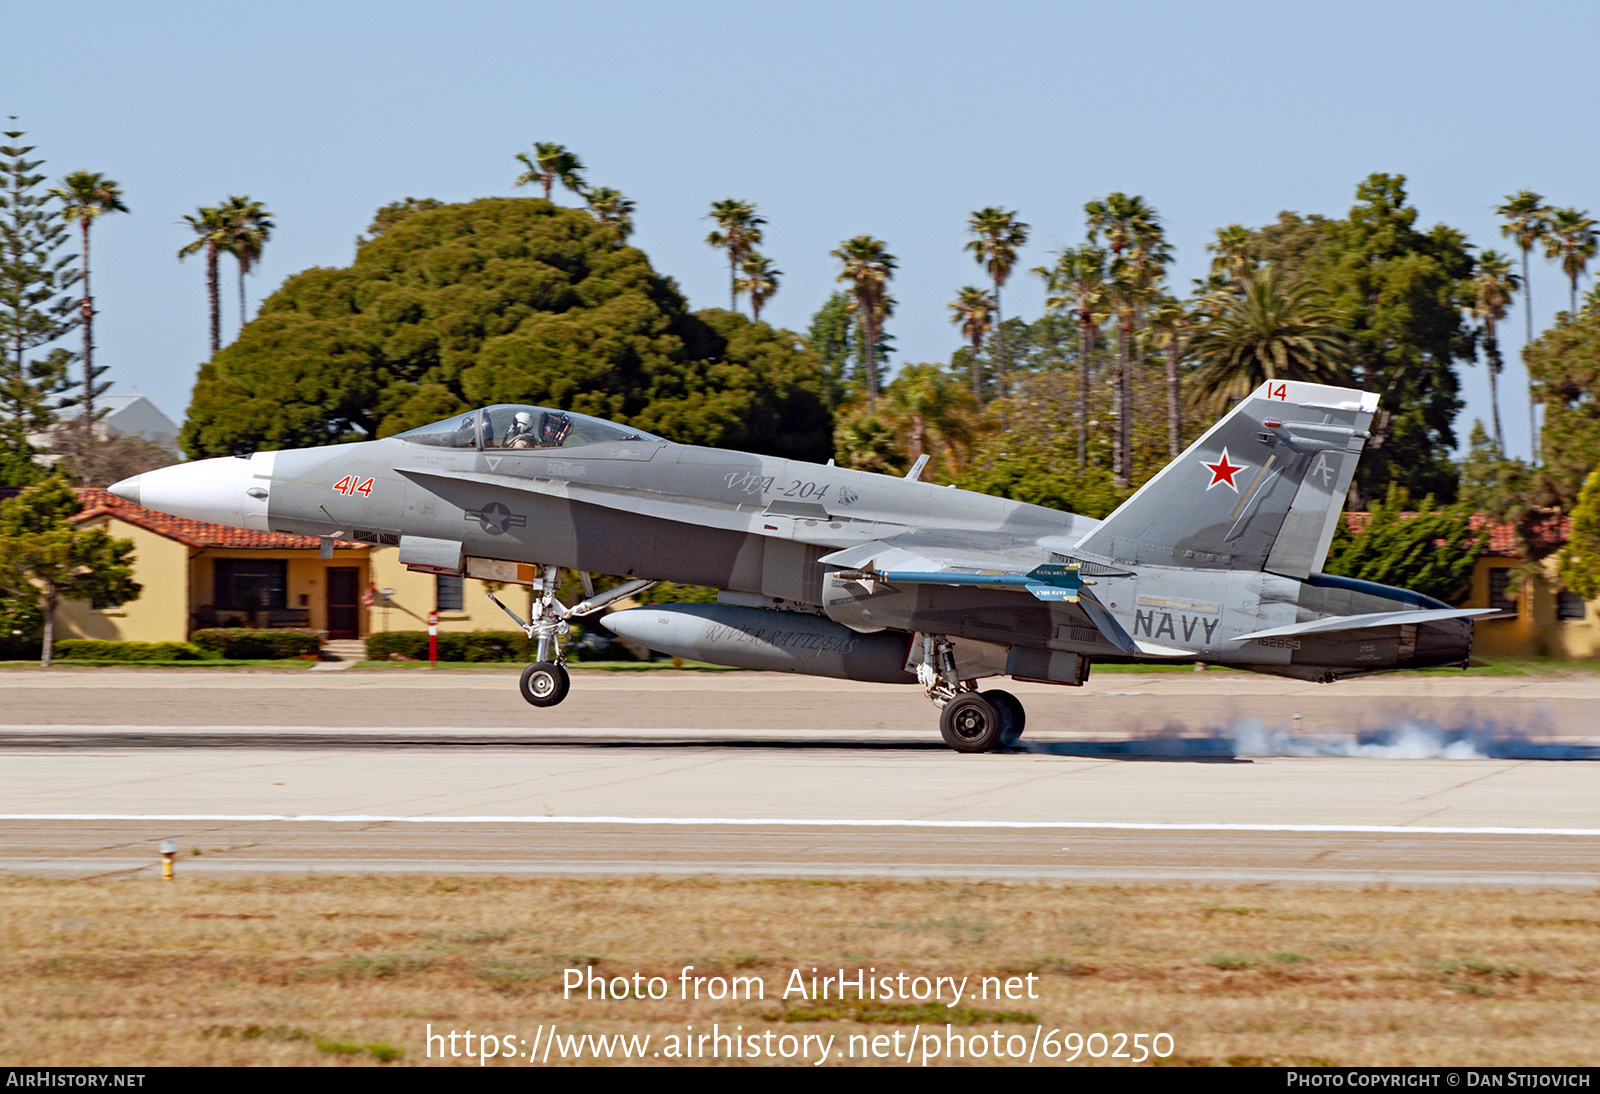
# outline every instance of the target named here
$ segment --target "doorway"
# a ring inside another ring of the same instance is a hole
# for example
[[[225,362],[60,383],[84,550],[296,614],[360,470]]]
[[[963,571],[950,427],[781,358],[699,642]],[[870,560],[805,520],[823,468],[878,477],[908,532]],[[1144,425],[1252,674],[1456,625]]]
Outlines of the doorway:
[[[327,616],[328,638],[334,640],[359,638],[359,567],[330,567],[326,569],[327,592]]]

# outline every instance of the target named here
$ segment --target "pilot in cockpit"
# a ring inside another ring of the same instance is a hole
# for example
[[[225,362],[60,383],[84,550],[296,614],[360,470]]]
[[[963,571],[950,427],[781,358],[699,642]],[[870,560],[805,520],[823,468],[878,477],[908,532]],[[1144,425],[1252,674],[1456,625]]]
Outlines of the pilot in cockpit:
[[[573,421],[569,415],[558,411],[541,411],[536,426],[533,413],[527,411],[520,411],[515,414],[502,442],[504,448],[521,449],[561,447],[572,429]]]
[[[516,413],[503,441],[503,447],[517,449],[535,448],[538,443],[532,415],[527,411]]]

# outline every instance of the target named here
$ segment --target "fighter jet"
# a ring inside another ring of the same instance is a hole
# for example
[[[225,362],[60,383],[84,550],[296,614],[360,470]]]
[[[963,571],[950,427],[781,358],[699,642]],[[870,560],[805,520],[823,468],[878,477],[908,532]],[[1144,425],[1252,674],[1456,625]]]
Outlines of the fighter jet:
[[[937,707],[943,740],[964,754],[1004,749],[1024,731],[1025,711],[1012,693],[978,683],[999,678],[1082,686],[1096,661],[1205,662],[1323,682],[1354,674],[1468,662],[1475,614],[1407,590],[1320,573],[1378,400],[1372,393],[1299,382],[1271,381],[1259,387],[1103,521],[919,481],[925,457],[904,478],[669,442],[634,428],[547,406],[492,405],[383,440],[195,461],[135,476],[110,488],[128,501],[178,516],[260,530],[321,536],[326,554],[337,537],[395,547],[410,569],[531,586],[530,620],[495,600],[537,644],[537,660],[522,673],[521,694],[537,708],[559,704],[570,688],[562,644],[570,625],[664,580],[720,589],[716,605],[665,604],[614,611],[603,622],[610,631],[663,653],[732,666],[917,685]],[[556,597],[563,568],[581,574],[586,598],[569,608]],[[626,579],[605,593],[594,593],[591,573]]]

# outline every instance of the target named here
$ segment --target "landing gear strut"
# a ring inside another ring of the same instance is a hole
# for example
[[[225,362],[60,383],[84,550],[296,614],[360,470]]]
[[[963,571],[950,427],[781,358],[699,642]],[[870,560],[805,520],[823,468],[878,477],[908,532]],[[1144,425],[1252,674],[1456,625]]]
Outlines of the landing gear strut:
[[[926,696],[941,710],[940,723],[941,736],[950,747],[959,752],[972,753],[994,751],[1014,745],[1023,733],[1026,717],[1022,703],[1008,692],[997,689],[979,693],[973,681],[960,679],[956,666],[953,646],[946,636],[922,635],[922,657],[917,666],[917,675]]]
[[[487,594],[536,644],[536,660],[523,671],[520,683],[520,691],[527,702],[538,707],[555,706],[564,700],[570,690],[570,678],[561,641],[570,631],[569,619],[591,614],[617,601],[650,588],[656,582],[646,579],[631,580],[599,596],[595,596],[589,574],[580,572],[586,596],[582,602],[568,609],[556,597],[561,572],[558,566],[544,566],[542,576],[533,586],[536,595],[529,621],[525,621],[491,592]]]

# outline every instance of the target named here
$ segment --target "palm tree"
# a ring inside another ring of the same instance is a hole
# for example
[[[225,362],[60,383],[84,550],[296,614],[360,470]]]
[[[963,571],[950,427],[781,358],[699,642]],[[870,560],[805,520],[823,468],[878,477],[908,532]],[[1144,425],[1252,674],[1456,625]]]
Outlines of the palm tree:
[[[1001,290],[1008,279],[1016,260],[1017,252],[1027,242],[1029,225],[1019,221],[1015,211],[1008,212],[996,207],[986,207],[969,216],[968,229],[976,237],[965,245],[965,249],[973,253],[976,261],[990,274],[994,287],[994,309],[995,317],[997,389],[1000,398],[1007,394],[1006,365],[1003,338],[1003,316],[1001,306]]]
[[[1116,256],[1111,259],[1108,281],[1108,297],[1117,325],[1117,347],[1113,381],[1113,479],[1119,488],[1129,488],[1132,478],[1131,454],[1132,410],[1132,389],[1130,350],[1134,336],[1136,315],[1141,293],[1136,267],[1126,256]]]
[[[1533,246],[1547,236],[1549,211],[1541,196],[1528,190],[1522,190],[1513,195],[1508,195],[1504,203],[1493,210],[1505,220],[1501,227],[1502,235],[1515,240],[1521,253],[1523,269],[1522,279],[1526,321],[1525,346],[1533,343],[1531,312],[1531,283],[1529,277],[1529,254]],[[1538,449],[1537,406],[1530,387],[1529,413],[1530,419],[1530,456],[1533,463],[1538,463]]]
[[[736,291],[748,294],[751,302],[753,319],[759,322],[760,312],[765,304],[776,292],[783,272],[775,267],[771,260],[757,252],[751,251],[744,258],[740,267],[744,275],[736,279]]]
[[[636,206],[635,202],[626,198],[617,190],[606,187],[597,187],[587,192],[586,199],[591,211],[599,222],[613,226],[618,231],[619,241],[625,242],[634,230],[633,216]]]
[[[1498,397],[1498,378],[1503,366],[1497,338],[1497,323],[1505,318],[1513,295],[1521,286],[1521,280],[1512,270],[1510,257],[1495,251],[1485,251],[1478,260],[1476,272],[1471,282],[1474,294],[1471,310],[1483,323],[1485,351],[1487,357],[1493,419],[1495,449],[1500,453],[1504,452]]]
[[[1119,191],[1085,205],[1091,241],[1097,242],[1103,232],[1111,251],[1111,280],[1116,292],[1118,318],[1118,355],[1115,381],[1114,438],[1114,474],[1119,487],[1131,486],[1132,462],[1133,381],[1129,353],[1146,298],[1171,258],[1157,212],[1140,196],[1129,196]]]
[[[896,267],[896,257],[886,251],[886,243],[863,234],[844,242],[830,254],[842,262],[843,268],[837,279],[851,283],[853,299],[862,327],[869,416],[874,412],[877,389],[875,354],[882,321],[893,306],[886,287]]]
[[[1108,290],[1106,275],[1106,252],[1086,242],[1082,247],[1061,250],[1055,267],[1035,269],[1046,280],[1047,294],[1046,307],[1065,308],[1074,312],[1079,321],[1080,343],[1079,361],[1078,462],[1080,467],[1086,466],[1092,355],[1095,332],[1100,323]]]
[[[1217,416],[1269,379],[1288,379],[1326,383],[1342,381],[1349,355],[1348,344],[1340,326],[1340,316],[1314,285],[1289,279],[1269,265],[1240,281],[1241,295],[1225,304],[1219,314],[1204,316],[1188,343],[1189,355],[1199,363],[1191,376],[1191,403]]]
[[[982,406],[980,353],[982,341],[992,328],[991,320],[998,308],[995,298],[972,285],[960,289],[958,298],[948,305],[951,312],[951,322],[958,325],[962,335],[972,345],[971,368],[972,392],[977,404]]]
[[[558,180],[569,190],[581,197],[585,194],[585,185],[582,175],[584,167],[578,156],[559,144],[548,142],[535,142],[534,153],[531,157],[526,153],[520,153],[515,157],[526,166],[527,170],[516,179],[515,185],[520,186],[536,183],[542,184],[544,199],[550,200],[553,183]]]
[[[1256,267],[1250,255],[1251,232],[1239,223],[1216,229],[1214,242],[1207,244],[1206,250],[1215,255],[1210,266],[1210,272],[1233,284]]]
[[[754,203],[729,198],[712,203],[709,216],[720,226],[709,234],[706,241],[713,247],[726,250],[730,269],[730,310],[737,311],[738,280],[737,269],[743,261],[763,239],[761,227],[767,221],[756,214]]]
[[[1166,351],[1168,449],[1169,455],[1175,457],[1182,452],[1182,418],[1180,361],[1186,349],[1186,335],[1191,322],[1191,316],[1180,300],[1163,294],[1154,303],[1149,312],[1147,329],[1141,333]]]
[[[883,419],[898,431],[904,428],[910,462],[914,465],[924,454],[938,457],[945,474],[959,472],[965,451],[972,437],[972,398],[938,365],[925,363],[906,365],[885,391]]]
[[[227,226],[227,243],[219,248],[235,256],[238,266],[241,331],[247,320],[247,307],[244,278],[259,261],[265,244],[270,238],[274,225],[271,212],[265,209],[262,202],[250,200],[248,196],[232,195],[220,209]]]
[[[76,220],[81,230],[83,295],[80,307],[83,330],[83,373],[82,420],[84,424],[84,441],[86,445],[93,441],[94,405],[96,371],[92,362],[93,345],[92,324],[94,313],[90,284],[90,223],[102,214],[129,211],[123,202],[119,184],[97,172],[78,171],[65,176],[61,187],[49,192],[63,202],[62,216],[70,223]]]
[[[178,251],[179,260],[202,251],[206,254],[208,296],[209,300],[211,352],[213,356],[220,351],[220,293],[217,264],[219,251],[226,249],[231,243],[230,227],[220,207],[200,207],[196,215],[186,215],[183,219],[193,229],[197,238]]]
[[[1529,271],[1529,254],[1534,245],[1547,237],[1549,208],[1544,205],[1542,196],[1527,190],[1522,190],[1513,195],[1508,195],[1504,203],[1493,210],[1506,220],[1501,226],[1502,235],[1515,240],[1522,256],[1525,312],[1526,316],[1526,342],[1532,344],[1531,295],[1528,279]]]
[[[1563,271],[1569,276],[1570,288],[1569,312],[1575,315],[1577,311],[1577,292],[1578,280],[1586,271],[1589,260],[1595,257],[1600,244],[1596,221],[1589,217],[1586,211],[1569,208],[1550,211],[1547,222],[1547,236],[1545,240],[1545,258],[1560,259]]]

